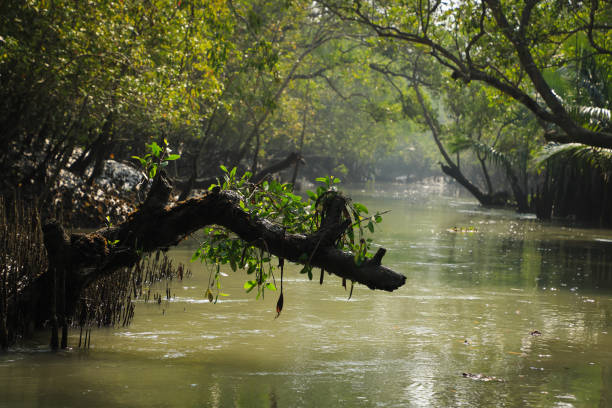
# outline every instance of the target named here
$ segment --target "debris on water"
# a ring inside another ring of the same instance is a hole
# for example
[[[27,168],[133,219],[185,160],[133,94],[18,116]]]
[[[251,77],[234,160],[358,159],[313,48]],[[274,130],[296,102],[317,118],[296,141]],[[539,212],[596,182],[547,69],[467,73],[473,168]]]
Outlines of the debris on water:
[[[475,374],[463,372],[462,375],[464,378],[468,378],[479,381],[488,382],[503,382],[504,380],[500,378],[493,376],[488,376],[481,374]]]
[[[473,226],[465,227],[459,227],[455,226],[446,230],[449,232],[460,233],[473,233],[478,232],[477,228]]]
[[[537,330],[534,330],[530,332],[530,335],[535,336],[539,336],[543,334],[541,332]]]

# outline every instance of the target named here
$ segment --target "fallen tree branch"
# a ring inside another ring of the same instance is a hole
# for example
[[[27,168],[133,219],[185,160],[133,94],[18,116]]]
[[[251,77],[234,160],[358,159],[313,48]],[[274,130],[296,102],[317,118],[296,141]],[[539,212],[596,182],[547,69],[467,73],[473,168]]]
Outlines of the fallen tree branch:
[[[167,205],[172,188],[164,172],[160,171],[156,177],[147,198],[138,210],[131,214],[125,222],[89,233],[66,234],[60,224],[54,221],[47,222],[43,228],[44,241],[49,260],[48,272],[42,274],[32,286],[32,297],[38,305],[38,324],[47,320],[54,322],[54,334],[52,344],[57,348],[58,323],[66,328],[66,316],[71,316],[82,293],[90,284],[124,267],[131,267],[139,261],[143,254],[176,245],[185,238],[206,226],[215,225],[226,228],[241,239],[275,256],[296,263],[321,268],[342,278],[363,284],[372,289],[392,291],[404,285],[406,277],[380,264],[386,249],[380,248],[373,258],[364,260],[357,266],[354,254],[337,248],[336,241],[350,226],[350,220],[342,220],[341,211],[345,199],[340,195],[333,197],[319,229],[310,235],[287,233],[285,227],[245,211],[239,204],[243,198],[238,192],[216,188],[199,197]]]
[[[209,225],[218,225],[226,228],[246,242],[252,242],[274,255],[296,263],[303,263],[304,253],[311,258],[310,264],[314,267],[320,267],[340,277],[361,283],[372,289],[392,291],[405,283],[405,277],[381,265],[382,253],[358,266],[354,260],[354,254],[338,249],[332,244],[336,237],[324,239],[325,245],[321,245],[315,250],[318,241],[331,230],[335,236],[339,230],[336,225],[328,225],[312,235],[288,234],[281,225],[253,216],[241,209],[239,203],[242,197],[234,191],[216,189],[200,197],[190,199],[168,207],[152,209],[144,206],[125,222],[115,227],[103,229],[85,236],[101,236],[108,242],[120,242],[116,247],[108,248],[108,253],[95,263],[96,269],[85,269],[83,277],[87,283],[113,270],[136,260],[127,255],[126,250],[148,252],[175,245],[191,234]],[[84,258],[77,263],[85,267],[87,262]],[[88,253],[88,259],[93,259]]]
[[[225,227],[246,242],[251,242],[271,254],[295,263],[304,263],[307,258],[311,267],[319,267],[342,278],[361,283],[372,289],[392,291],[405,284],[405,277],[380,264],[385,251],[382,249],[372,258],[356,266],[354,254],[339,249],[333,244],[349,225],[339,219],[339,215],[330,216],[315,233],[308,235],[287,233],[282,226],[244,211],[240,206],[241,195],[235,191],[215,189],[202,196],[170,205],[165,205],[169,195],[170,187],[164,173],[160,171],[144,204],[123,223],[86,234],[66,234],[57,222],[46,223],[44,230],[45,241],[52,269],[66,269],[67,290],[72,294],[72,302],[76,302],[79,292],[96,280],[108,275],[117,269],[134,265],[143,254],[176,245],[185,238],[206,226],[215,225]]]

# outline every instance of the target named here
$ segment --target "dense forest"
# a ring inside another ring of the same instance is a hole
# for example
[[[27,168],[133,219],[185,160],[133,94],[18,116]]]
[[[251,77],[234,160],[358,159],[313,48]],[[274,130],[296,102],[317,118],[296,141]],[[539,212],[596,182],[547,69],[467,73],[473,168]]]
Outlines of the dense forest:
[[[442,176],[465,189],[484,206],[511,206],[522,212],[535,212],[540,219],[565,218],[592,225],[611,226],[612,70],[612,7],[606,1],[394,1],[124,0],[95,2],[42,0],[2,2],[0,9],[0,163],[4,220],[38,217],[18,209],[16,203],[31,202],[44,220],[58,219],[44,228],[51,280],[55,294],[26,316],[17,305],[32,298],[16,295],[39,280],[35,271],[10,280],[8,265],[2,272],[3,345],[8,344],[7,317],[39,324],[50,317],[41,310],[73,316],[82,290],[102,276],[138,262],[142,253],[168,247],[198,229],[215,224],[234,232],[243,244],[216,229],[210,231],[212,243],[203,256],[234,264],[246,255],[255,271],[264,251],[304,265],[310,276],[315,266],[372,288],[391,290],[403,284],[401,276],[381,266],[384,249],[373,255],[367,252],[370,242],[361,237],[365,222],[370,230],[380,217],[333,191],[334,180],[412,182]],[[305,202],[293,186],[322,176],[326,185]],[[99,228],[99,234],[67,237],[61,225]],[[283,233],[264,222],[254,225],[243,213],[282,221]],[[250,286],[266,287],[267,274],[260,273]],[[118,179],[117,169],[138,175],[137,180]],[[305,234],[305,241],[287,243],[286,234]],[[343,259],[340,249],[350,250],[353,255]],[[197,210],[209,214],[194,221]],[[13,258],[6,244],[4,259]]]
[[[283,178],[294,183],[298,174],[308,180],[330,173],[350,181],[380,180],[417,180],[443,173],[460,183],[484,205],[514,205],[521,211],[537,211],[541,217],[560,216],[609,225],[608,204],[607,149],[611,146],[610,113],[610,6],[604,2],[549,2],[503,3],[496,1],[388,3],[334,2],[116,1],[95,5],[66,1],[8,2],[2,6],[0,73],[2,80],[1,136],[4,146],[2,192],[37,198],[40,208],[50,208],[75,187],[60,188],[68,173],[93,186],[109,159],[138,167],[146,145],[164,140],[182,157],[169,168],[186,198],[197,180],[220,176],[219,164],[254,173],[294,152],[301,156]],[[574,197],[567,192],[567,184],[580,184],[585,188]],[[101,218],[114,210],[105,207]]]

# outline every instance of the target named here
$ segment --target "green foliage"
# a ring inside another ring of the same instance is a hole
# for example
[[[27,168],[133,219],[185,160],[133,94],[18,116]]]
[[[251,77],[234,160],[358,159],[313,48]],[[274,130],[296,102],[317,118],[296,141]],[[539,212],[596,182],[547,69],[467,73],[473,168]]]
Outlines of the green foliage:
[[[571,143],[567,144],[550,144],[544,147],[536,159],[538,163],[544,164],[548,161],[555,161],[570,164],[577,169],[594,170],[602,175],[604,179],[609,180],[612,175],[612,149],[597,148],[576,143]]]
[[[154,142],[146,145],[148,152],[144,157],[131,156],[139,162],[142,167],[145,179],[149,180],[154,178],[158,171],[160,169],[167,166],[169,161],[173,161],[179,159],[180,155],[171,153],[172,151],[169,146],[168,142],[165,138],[163,141],[163,147]]]
[[[325,201],[338,194],[337,187],[340,180],[333,176],[316,178],[321,184],[313,191],[306,191],[306,197],[294,194],[292,185],[275,181],[263,181],[259,185],[248,182],[251,175],[248,171],[239,178],[235,167],[229,170],[224,166],[220,166],[224,174],[218,185],[212,185],[210,189],[218,187],[224,190],[232,190],[241,194],[240,208],[254,218],[264,218],[274,222],[283,228],[287,233],[312,234],[320,227],[324,215]],[[276,290],[277,286],[275,273],[276,269],[266,248],[266,242],[245,242],[222,228],[214,226],[204,229],[204,239],[192,257],[192,261],[199,259],[213,266],[214,273],[211,279],[219,292],[221,287],[220,282],[223,275],[219,265],[228,265],[234,273],[239,269],[245,270],[249,278],[244,285],[245,291],[250,292],[257,288],[257,298],[264,296],[266,290]],[[368,251],[372,242],[370,238],[366,238],[366,231],[373,234],[376,224],[382,222],[382,214],[378,212],[371,216],[367,216],[368,210],[364,205],[348,200],[342,216],[351,220],[351,225],[337,243],[338,248],[354,252],[357,266],[372,255]],[[313,273],[309,258],[313,255],[304,253],[299,261],[304,265],[300,273],[305,274],[312,280]]]

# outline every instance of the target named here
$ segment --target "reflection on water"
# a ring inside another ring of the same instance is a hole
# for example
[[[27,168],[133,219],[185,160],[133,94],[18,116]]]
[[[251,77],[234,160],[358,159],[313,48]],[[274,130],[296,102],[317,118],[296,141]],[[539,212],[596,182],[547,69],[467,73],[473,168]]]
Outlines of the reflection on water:
[[[579,407],[612,405],[612,250],[612,231],[571,228],[543,223],[505,211],[480,209],[473,202],[415,191],[388,190],[383,193],[357,189],[350,193],[373,210],[390,210],[374,241],[389,249],[383,262],[407,276],[406,286],[393,293],[378,293],[357,286],[350,302],[339,280],[329,277],[323,286],[305,279],[292,267],[285,283],[285,307],[280,318],[275,320],[276,294],[270,292],[262,302],[243,292],[244,275],[230,276],[223,281],[224,291],[232,295],[214,306],[205,300],[204,289],[209,277],[205,267],[193,264],[194,278],[173,285],[174,299],[161,304],[137,303],[135,320],[131,327],[95,331],[89,352],[76,350],[54,354],[25,348],[0,356],[0,407],[102,406],[307,407],[335,406],[356,407],[539,406]],[[186,261],[191,255],[190,241],[173,255]]]

